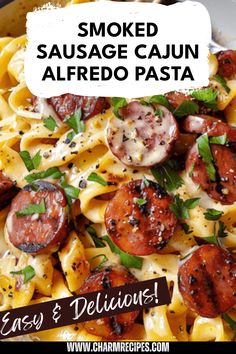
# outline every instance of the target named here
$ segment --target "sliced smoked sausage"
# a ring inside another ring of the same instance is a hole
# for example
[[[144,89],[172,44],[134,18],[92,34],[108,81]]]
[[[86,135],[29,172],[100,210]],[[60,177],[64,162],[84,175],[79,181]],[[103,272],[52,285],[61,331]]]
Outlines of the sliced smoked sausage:
[[[112,117],[109,123],[107,133],[107,140],[112,153],[124,164],[132,166],[152,166],[167,159],[172,150],[173,146],[179,135],[178,126],[175,119],[170,111],[162,105],[143,105],[137,101],[133,101],[118,111],[122,119],[116,117]]]
[[[196,250],[184,264],[180,266],[178,273],[178,286],[186,305],[192,310],[204,317],[208,317],[213,318],[227,311],[236,304],[236,263],[230,253],[217,246],[212,244],[208,244],[200,247]]]
[[[168,100],[172,107],[175,109],[182,103],[185,101],[193,100],[193,98],[192,97],[181,92],[176,91],[172,91],[167,93],[166,92],[165,96]]]
[[[190,175],[192,179],[195,183],[200,185],[203,190],[206,191],[211,198],[224,204],[233,204],[236,200],[236,157],[234,151],[230,147],[212,144],[211,145],[211,149],[214,160],[214,164],[216,169],[216,181],[210,181],[205,164],[202,159],[198,152],[198,147],[196,143],[190,150],[186,162],[186,170]]]
[[[228,79],[232,79],[235,78],[236,72],[236,50],[228,50],[224,51],[221,51],[216,54],[219,65],[219,67],[218,71],[220,75]]]
[[[158,252],[165,246],[173,234],[177,223],[177,219],[170,209],[170,205],[172,199],[157,183],[150,181],[135,180],[123,185],[116,193],[113,199],[109,201],[105,213],[105,224],[109,235],[112,239],[114,243],[124,251],[131,254],[138,255],[146,255]]]
[[[17,194],[18,190],[18,189],[16,186],[9,178],[4,175],[2,171],[0,171],[0,210],[2,209],[11,202],[12,198]]]
[[[59,187],[48,182],[39,180],[24,187],[13,200],[11,206],[6,222],[9,240],[15,247],[25,252],[33,254],[50,250],[53,246],[57,247],[67,234],[67,223],[68,219],[67,212],[67,201],[63,190]],[[31,205],[40,204],[44,200],[45,212],[38,213],[36,212],[32,214],[23,216],[19,216],[19,212],[20,212]]]
[[[131,283],[137,282],[136,278],[125,268],[118,265],[114,267],[105,267],[92,273],[85,281],[80,290],[80,294],[94,292]],[[100,319],[88,321],[83,324],[87,332],[91,333],[91,334],[103,337],[104,339],[113,340],[121,338],[132,326],[140,311],[135,311],[126,313]]]
[[[105,98],[101,97],[85,96],[81,96],[70,94],[64,94],[64,95],[52,97],[47,99],[48,103],[52,106],[54,110],[60,119],[63,120],[67,117],[73,115],[71,114],[75,113],[80,107],[82,111],[82,119],[86,119],[101,113],[104,109],[108,107],[108,104]]]
[[[227,136],[228,141],[232,142],[236,142],[236,127],[231,126],[221,120],[208,115],[189,115],[184,121],[182,125],[182,127],[186,132],[199,134],[208,133],[208,136],[212,137],[213,136],[220,136],[226,134]]]

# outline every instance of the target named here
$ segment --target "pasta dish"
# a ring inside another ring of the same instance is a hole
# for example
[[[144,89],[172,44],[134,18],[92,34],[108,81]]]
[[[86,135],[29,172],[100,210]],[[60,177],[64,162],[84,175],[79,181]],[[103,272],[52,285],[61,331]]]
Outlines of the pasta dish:
[[[229,50],[209,55],[209,86],[185,93],[175,92],[129,100],[125,98],[88,97],[69,94],[45,99],[33,96],[26,85],[24,75],[24,57],[27,39],[25,35],[16,38],[8,37],[0,38],[0,310],[2,311],[135,282],[166,276],[172,303],[140,312],[133,312],[40,332],[27,336],[30,340],[55,341],[145,340],[151,341],[234,341],[236,323],[236,82],[236,51]]]

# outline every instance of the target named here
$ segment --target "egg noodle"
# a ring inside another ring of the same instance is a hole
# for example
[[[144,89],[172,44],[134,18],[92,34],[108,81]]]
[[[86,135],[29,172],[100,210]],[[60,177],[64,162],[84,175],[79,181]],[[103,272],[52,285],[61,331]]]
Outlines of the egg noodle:
[[[57,127],[52,133],[45,127],[42,118],[53,115],[52,111],[45,115],[46,107],[43,115],[33,111],[31,94],[26,85],[24,75],[24,57],[27,40],[26,35],[17,38],[5,37],[0,39],[0,169],[21,188],[27,184],[24,178],[29,174],[18,152],[26,150],[33,156],[40,150],[42,159],[36,171],[44,171],[51,167],[57,167],[66,174],[67,183],[78,188],[81,181],[86,179],[86,188],[81,189],[79,196],[81,213],[83,217],[79,227],[81,232],[71,231],[57,254],[41,254],[33,256],[16,249],[9,242],[5,224],[9,206],[0,211],[0,285],[0,311],[11,309],[70,296],[78,292],[84,280],[99,259],[91,263],[91,259],[102,253],[108,258],[109,262],[117,264],[120,262],[119,256],[112,252],[107,244],[104,248],[96,248],[84,225],[89,222],[96,231],[98,236],[105,236],[104,213],[108,201],[96,197],[116,190],[125,183],[133,179],[155,179],[148,168],[132,168],[126,166],[112,154],[107,143],[105,133],[107,124],[114,114],[111,108],[87,120],[85,132],[74,135],[72,148],[64,142],[71,129],[55,116]],[[222,241],[223,245],[231,251],[236,250],[236,205],[223,205],[212,200],[193,183],[184,171],[182,177],[185,183],[177,190],[182,199],[201,197],[200,205],[189,211],[191,217],[185,221],[192,231],[187,236],[179,225],[166,247],[158,253],[143,257],[143,265],[141,269],[129,269],[139,281],[165,276],[171,291],[172,300],[170,304],[153,308],[143,314],[143,323],[135,323],[131,331],[125,335],[124,340],[173,341],[229,341],[234,339],[234,332],[221,316],[214,318],[202,318],[186,307],[178,290],[177,275],[180,258],[189,253],[193,247],[197,245],[194,236],[205,237],[214,234],[214,222],[204,219],[204,213],[208,207],[224,211],[223,218],[228,234]],[[236,80],[227,80],[230,90],[229,94],[212,77],[217,73],[218,63],[214,55],[210,53],[210,83],[218,92],[218,110],[225,110],[227,122],[236,126]],[[73,325],[35,333],[27,338],[45,341],[99,341],[103,339],[87,333],[82,324],[77,326]],[[16,288],[16,279],[11,272],[20,270],[30,265],[34,268],[36,275],[26,283]],[[88,177],[93,171],[107,181],[114,181],[117,183],[103,186],[94,181],[87,181]],[[236,318],[236,305],[229,313],[232,318]],[[53,267],[60,261],[62,272]],[[79,267],[73,267],[74,262],[79,263]],[[77,3],[82,1],[70,1],[70,3]]]

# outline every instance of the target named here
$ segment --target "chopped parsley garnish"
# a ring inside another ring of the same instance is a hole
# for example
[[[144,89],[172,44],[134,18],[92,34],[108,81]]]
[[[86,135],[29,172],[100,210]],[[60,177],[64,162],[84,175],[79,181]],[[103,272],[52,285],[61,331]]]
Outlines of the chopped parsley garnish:
[[[111,241],[111,239],[106,235],[107,236],[103,236],[102,239],[107,242],[112,252],[120,256],[120,258],[121,264],[128,268],[132,268],[141,269],[142,267],[143,262],[143,258],[137,256],[131,255],[123,251]]]
[[[197,139],[198,149],[199,153],[202,158],[203,162],[204,162],[206,167],[207,173],[211,181],[215,181],[216,169],[215,171],[214,161],[211,150],[207,133],[206,133],[202,135]]]
[[[216,75],[214,75],[213,78],[214,80],[221,84],[221,85],[225,90],[228,94],[230,91],[230,89],[227,84],[225,79],[221,76],[218,74]]]
[[[220,136],[212,137],[209,138],[210,145],[211,144],[225,145],[227,142],[227,135],[226,133]]]
[[[72,199],[77,199],[80,191],[79,189],[73,186],[68,184],[65,179],[65,175],[64,174],[61,178],[60,183],[61,187],[63,188],[67,198],[68,204],[71,205],[72,203]]]
[[[75,135],[74,131],[72,131],[68,133],[66,137],[65,143],[68,144],[72,141]]]
[[[206,212],[204,212],[205,219],[208,220],[215,221],[217,220],[222,216],[223,212],[215,209],[207,209]]]
[[[160,116],[158,117],[162,118],[164,114],[162,110],[158,108],[159,109],[156,109],[154,113],[155,115],[156,116]]]
[[[102,258],[101,262],[94,268],[98,270],[101,269],[103,266],[108,260],[107,256],[104,254],[99,254],[95,256],[90,259],[90,264],[93,261],[98,258]]]
[[[192,177],[193,176],[193,172],[195,167],[195,163],[192,163],[192,164],[189,171],[189,177]]]
[[[193,97],[197,100],[203,102],[206,107],[216,110],[217,108],[217,100],[216,102],[217,96],[217,92],[215,91],[211,88],[205,88],[197,90],[191,92],[192,97]]]
[[[146,177],[145,175],[142,180],[142,183],[141,188],[148,187],[149,187],[150,183]]]
[[[16,215],[17,217],[21,217],[29,215],[45,213],[46,212],[46,208],[44,199],[43,198],[39,204],[33,204],[29,203],[28,206],[19,211],[16,212]]]
[[[175,195],[171,204],[170,203],[170,208],[171,210],[175,215],[178,219],[189,219],[189,210],[194,208],[199,204],[200,200],[200,198],[194,198],[185,200],[185,202],[178,194],[176,195]]]
[[[173,115],[179,118],[192,114],[195,114],[199,112],[199,106],[194,102],[189,100],[185,100],[174,110]]]
[[[76,135],[77,134],[85,131],[85,125],[82,119],[82,111],[80,107],[77,111],[64,121],[70,128],[72,128]]]
[[[25,284],[31,280],[36,274],[36,273],[33,267],[29,265],[28,267],[27,265],[24,269],[17,271],[11,271],[11,274],[16,275],[23,275],[24,277],[24,281],[23,279],[24,284]]]
[[[219,226],[218,231],[218,237],[223,238],[228,236],[228,233],[224,230],[226,230],[226,226],[220,219],[218,226]]]
[[[28,151],[24,150],[25,151],[20,151],[19,154],[25,165],[28,171],[30,171],[34,169],[37,169],[40,164],[42,157],[40,154],[40,150],[36,153],[34,157],[32,159]]]
[[[58,127],[56,122],[54,118],[51,116],[48,117],[43,120],[43,122],[44,126],[51,131],[54,132],[55,128]]]
[[[170,192],[178,188],[184,183],[182,178],[181,178],[176,170],[178,169],[174,160],[169,160],[158,166],[151,168],[151,172],[154,177],[157,181],[161,187]]]
[[[228,236],[227,232],[225,231],[226,227],[224,223],[221,221],[219,221],[218,224],[218,230],[216,233],[216,227],[217,223],[214,224],[214,233],[212,236],[206,237],[201,238],[209,243],[213,243],[217,245],[219,245],[219,238],[223,238]]]
[[[181,226],[185,234],[187,234],[187,235],[193,232],[193,230],[191,230],[189,225],[185,223],[181,223]]]
[[[97,182],[99,184],[103,186],[107,186],[108,184],[106,180],[101,176],[97,175],[97,173],[93,172],[88,176],[87,180],[90,181]]]
[[[119,97],[113,97],[111,100],[113,108],[113,111],[116,116],[117,117],[121,119],[121,117],[119,113],[119,109],[127,105],[127,100],[125,98]]]
[[[95,229],[90,225],[89,224],[86,228],[87,233],[88,232],[92,239],[94,243],[95,247],[100,248],[101,248],[105,247],[105,243],[103,242],[101,238],[99,238]]]
[[[141,206],[146,204],[147,202],[147,200],[140,198],[135,198],[137,197],[133,198],[133,202],[136,204],[140,205]]]
[[[173,110],[172,107],[169,102],[167,98],[163,95],[154,95],[156,96],[151,96],[147,101],[146,99],[147,103],[155,104],[159,104],[162,105],[171,111]]]
[[[222,315],[222,318],[229,324],[232,329],[236,330],[236,321],[232,319],[229,315],[225,313],[225,314]]]
[[[47,170],[35,173],[30,174],[24,178],[28,183],[30,183],[38,179],[42,179],[50,177],[50,178],[54,179],[58,179],[62,177],[63,175],[63,173],[56,167],[52,167],[48,169]]]

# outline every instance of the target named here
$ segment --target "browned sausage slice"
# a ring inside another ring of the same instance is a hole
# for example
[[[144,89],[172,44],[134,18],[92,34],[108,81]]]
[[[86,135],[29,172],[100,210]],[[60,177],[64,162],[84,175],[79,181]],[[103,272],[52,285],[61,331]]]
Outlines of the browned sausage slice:
[[[202,134],[207,132],[209,137],[216,136],[220,136],[226,134],[229,141],[234,142],[236,142],[236,127],[230,126],[226,123],[222,121],[219,119],[206,115],[189,115],[184,121],[182,127],[186,132],[191,133]]]
[[[67,231],[67,201],[63,191],[60,187],[45,181],[37,181],[32,185],[28,185],[23,188],[13,200],[12,202],[10,211],[8,215],[6,224],[10,242],[16,247],[21,250],[28,253],[35,254],[39,252],[50,250],[54,246],[58,246],[66,235]],[[43,213],[36,213],[31,215],[21,216],[17,216],[17,212],[21,211],[31,204],[39,204],[43,199],[47,210]]]
[[[103,318],[101,319],[88,321],[84,323],[85,329],[91,334],[103,337],[105,339],[113,340],[121,338],[132,326],[140,311],[134,311],[128,313],[120,314],[115,316]],[[91,274],[85,281],[80,290],[81,294],[103,290],[108,288],[121,286],[126,284],[133,283],[137,282],[136,278],[123,267],[119,266],[114,267],[106,267],[102,269]]]
[[[32,99],[32,102],[35,112],[41,112],[44,116],[52,114],[55,112],[58,118],[62,120],[62,121],[76,112],[80,107],[82,111],[82,117],[84,120],[94,116],[100,113],[105,109],[109,108],[109,103],[104,97],[82,96],[70,94],[64,94],[60,96],[55,96],[48,99],[42,99],[34,96]]]
[[[108,233],[114,242],[125,252],[136,255],[146,255],[158,252],[165,246],[173,234],[177,223],[176,217],[169,208],[172,199],[156,182],[148,181],[148,186],[141,180],[136,180],[122,186],[116,193],[113,199],[109,201],[105,213],[105,222]]]
[[[172,91],[165,94],[165,96],[174,109],[176,109],[179,105],[185,101],[193,100],[193,98],[192,97],[181,92],[176,91]]]
[[[4,175],[2,171],[0,171],[0,210],[2,209],[11,202],[12,198],[17,194],[18,190],[18,189],[12,181]]]
[[[219,69],[218,71],[220,75],[228,79],[232,79],[235,78],[236,72],[236,50],[227,50],[225,51],[220,51],[217,55],[216,54],[219,65]]]
[[[213,318],[227,311],[236,304],[236,263],[230,253],[217,246],[209,243],[198,248],[182,266],[180,266],[178,273],[178,282],[179,288],[185,303],[191,310],[196,311],[200,316]]]
[[[167,159],[173,147],[174,142],[176,141],[179,135],[178,126],[171,112],[163,106],[159,105],[152,106],[150,105],[143,105],[137,101],[132,101],[127,106],[123,107],[118,111],[122,119],[119,119],[114,116],[110,120],[107,132],[107,138],[109,146],[113,154],[126,165],[135,166],[152,166]]]
[[[57,114],[60,119],[63,120],[67,117],[72,115],[76,111],[80,108],[82,109],[82,115],[83,119],[86,119],[96,115],[102,112],[108,105],[107,101],[102,97],[85,96],[81,96],[70,94],[64,94],[64,95],[52,97],[47,100],[48,102],[53,108]]]
[[[214,160],[217,173],[216,174],[216,181],[214,182],[210,181],[207,172],[205,164],[202,159],[198,153],[198,148],[196,143],[191,149],[188,154],[186,162],[186,169],[188,173],[190,173],[192,179],[195,183],[200,185],[202,189],[206,191],[210,197],[217,201],[219,201],[223,204],[233,204],[236,200],[236,157],[233,151],[229,147],[225,146],[218,145],[212,144],[211,149]]]

